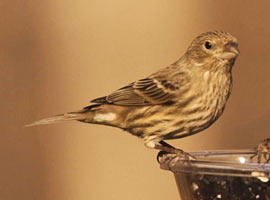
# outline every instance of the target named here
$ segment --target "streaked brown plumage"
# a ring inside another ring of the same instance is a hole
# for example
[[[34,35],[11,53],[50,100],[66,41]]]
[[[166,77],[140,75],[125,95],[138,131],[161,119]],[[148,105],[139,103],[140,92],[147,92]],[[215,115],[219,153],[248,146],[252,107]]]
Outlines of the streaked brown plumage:
[[[78,112],[73,112],[38,121],[29,126],[36,125],[45,124],[68,120],[76,120],[88,123],[108,125],[120,128],[143,139],[146,146],[151,148],[164,149],[161,141],[171,139],[180,138],[194,134],[205,129],[218,119],[223,112],[232,87],[232,67],[239,53],[237,41],[231,34],[221,31],[213,31],[204,33],[195,38],[183,56],[174,63],[167,67],[160,70],[146,78],[136,81],[106,96],[92,100],[91,105]]]

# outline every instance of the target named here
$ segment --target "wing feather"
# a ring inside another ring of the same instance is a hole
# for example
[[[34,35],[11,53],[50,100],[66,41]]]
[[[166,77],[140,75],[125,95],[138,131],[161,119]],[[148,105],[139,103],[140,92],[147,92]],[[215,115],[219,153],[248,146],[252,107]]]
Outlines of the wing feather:
[[[126,86],[119,89],[107,96],[102,97],[95,99],[90,102],[95,103],[100,103],[104,104],[105,103],[109,104],[122,105],[145,105],[162,104],[171,101],[175,96],[176,92],[164,86],[164,81],[155,79],[156,78],[145,78],[132,83]]]

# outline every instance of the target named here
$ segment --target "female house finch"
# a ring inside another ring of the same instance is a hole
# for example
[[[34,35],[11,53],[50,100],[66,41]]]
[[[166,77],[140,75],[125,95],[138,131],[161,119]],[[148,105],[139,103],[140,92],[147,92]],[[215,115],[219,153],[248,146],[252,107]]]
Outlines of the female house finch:
[[[174,63],[167,67],[159,70],[146,78],[136,81],[106,96],[92,100],[90,105],[77,112],[71,112],[38,121],[27,126],[33,126],[71,120],[95,124],[99,124],[117,127],[143,139],[144,143],[147,147],[163,150],[174,153],[175,149],[166,144],[163,140],[182,138],[199,132],[207,128],[220,117],[224,109],[232,88],[232,67],[239,53],[237,39],[230,34],[222,31],[215,31],[203,33],[194,39],[183,56]]]

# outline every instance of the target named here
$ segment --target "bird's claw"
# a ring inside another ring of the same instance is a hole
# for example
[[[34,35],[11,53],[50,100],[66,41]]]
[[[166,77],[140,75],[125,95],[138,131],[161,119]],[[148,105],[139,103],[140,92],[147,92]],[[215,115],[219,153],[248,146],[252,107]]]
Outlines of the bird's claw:
[[[183,158],[184,158],[184,160],[188,161],[192,160],[196,160],[196,157],[191,155],[192,154],[190,154],[186,152],[181,149],[175,149],[175,153],[178,157]]]
[[[171,153],[164,151],[160,151],[157,156],[157,159],[159,163],[164,162],[163,158],[167,159],[172,160],[176,158],[180,159],[185,161],[196,160],[196,157],[180,149],[174,149],[174,152],[169,152]]]

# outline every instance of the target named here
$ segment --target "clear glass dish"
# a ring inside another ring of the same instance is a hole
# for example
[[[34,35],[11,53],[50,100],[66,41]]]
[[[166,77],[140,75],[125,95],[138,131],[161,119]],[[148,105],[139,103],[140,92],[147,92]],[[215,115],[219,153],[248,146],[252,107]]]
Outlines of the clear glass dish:
[[[163,169],[172,171],[174,174],[180,196],[182,200],[248,200],[270,200],[270,163],[258,163],[256,158],[251,159],[251,156],[255,154],[255,152],[250,150],[221,150],[219,151],[213,151],[193,152],[189,155],[195,156],[197,160],[189,160],[184,157],[178,157],[172,154],[166,154],[159,157],[160,167]]]

